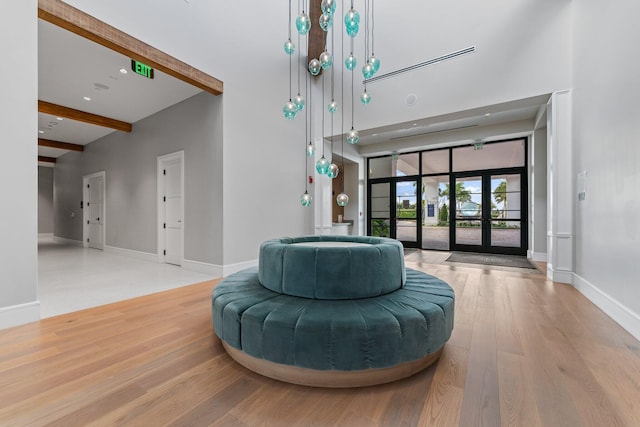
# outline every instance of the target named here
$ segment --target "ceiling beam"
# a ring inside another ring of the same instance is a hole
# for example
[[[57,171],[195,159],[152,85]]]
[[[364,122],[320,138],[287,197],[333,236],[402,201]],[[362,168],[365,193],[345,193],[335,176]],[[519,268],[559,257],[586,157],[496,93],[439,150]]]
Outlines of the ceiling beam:
[[[99,44],[128,57],[141,62],[185,82],[215,95],[220,95],[223,91],[223,82],[167,54],[67,4],[59,0],[38,0],[38,17],[46,21]]]
[[[56,163],[56,158],[43,156],[38,156],[38,160],[39,162]]]
[[[57,116],[96,125],[110,128],[126,132],[131,132],[133,126],[129,123],[102,116],[78,110],[39,100],[38,103],[38,112]]]
[[[311,0],[309,3],[309,15],[311,22],[311,28],[309,32],[307,65],[313,58],[318,59],[321,53],[325,50],[327,33],[320,28],[319,23],[319,19],[322,14],[321,5],[321,0]]]
[[[44,147],[54,148],[58,149],[81,152],[85,150],[83,145],[67,143],[40,138],[38,138],[38,145]]]

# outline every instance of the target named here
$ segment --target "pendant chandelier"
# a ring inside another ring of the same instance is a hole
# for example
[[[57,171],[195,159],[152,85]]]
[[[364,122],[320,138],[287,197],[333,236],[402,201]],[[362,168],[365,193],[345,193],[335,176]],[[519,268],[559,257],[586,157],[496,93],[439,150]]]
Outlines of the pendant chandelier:
[[[339,174],[341,169],[344,174],[344,141],[350,144],[357,144],[359,139],[358,132],[355,127],[354,100],[355,95],[354,74],[359,61],[354,54],[354,42],[356,38],[363,39],[365,60],[361,70],[364,78],[360,102],[364,105],[371,103],[371,97],[367,90],[366,82],[376,74],[380,67],[380,61],[374,54],[373,0],[364,0],[364,18],[362,21],[359,13],[354,6],[354,0],[350,0],[349,9],[345,12],[345,0],[341,6],[340,16],[336,16],[338,0],[298,0],[296,23],[292,21],[292,1],[289,0],[288,38],[284,44],[284,51],[289,57],[289,98],[283,108],[284,117],[289,120],[294,120],[300,114],[305,114],[305,190],[300,199],[302,206],[311,206],[312,198],[308,191],[308,159],[315,156],[316,148],[313,142],[313,110],[320,107],[322,114],[321,132],[322,140],[322,156],[315,164],[316,172],[334,180]],[[329,114],[331,134],[331,153],[333,153],[334,115],[339,109],[341,113],[341,162],[340,167],[325,157],[325,114]],[[351,128],[345,133],[344,125],[344,81],[350,77],[351,87]],[[312,99],[311,78],[322,78],[322,96],[314,103]],[[338,27],[341,43],[341,60],[345,64],[334,64],[336,27]],[[336,197],[336,203],[343,207],[349,203],[349,196],[345,193],[343,180],[341,193]],[[293,61],[297,51],[297,95],[293,96]],[[335,84],[336,74],[341,83],[341,104],[337,102],[335,96]],[[304,72],[305,89],[301,91],[301,76]],[[292,38],[292,31],[296,29],[297,47]],[[349,50],[345,51],[345,36],[349,42]],[[307,51],[302,55],[302,41]],[[329,73],[330,84],[325,84]],[[311,18],[320,15],[316,20]],[[321,52],[313,57],[317,51]],[[330,38],[330,44],[326,41]]]

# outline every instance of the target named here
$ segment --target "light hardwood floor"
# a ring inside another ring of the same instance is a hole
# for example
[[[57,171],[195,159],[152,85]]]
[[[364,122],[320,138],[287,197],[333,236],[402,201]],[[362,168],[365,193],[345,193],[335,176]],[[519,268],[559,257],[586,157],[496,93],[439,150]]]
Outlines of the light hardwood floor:
[[[51,318],[32,324],[0,331],[0,426],[107,426],[116,425],[139,426],[415,426],[597,426],[640,426],[640,344],[570,286],[548,282],[540,272],[510,269],[475,268],[429,263],[429,257],[419,250],[407,256],[407,265],[437,276],[450,283],[457,293],[455,327],[440,360],[423,372],[400,382],[360,389],[330,390],[292,385],[265,378],[244,369],[227,356],[211,327],[210,294],[216,282],[209,282]]]

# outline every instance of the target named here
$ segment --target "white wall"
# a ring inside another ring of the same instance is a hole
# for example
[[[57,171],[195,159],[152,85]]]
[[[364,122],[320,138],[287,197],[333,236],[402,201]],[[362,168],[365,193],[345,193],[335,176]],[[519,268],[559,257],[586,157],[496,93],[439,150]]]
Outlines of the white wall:
[[[308,230],[307,212],[299,204],[305,177],[302,156],[304,130],[303,121],[285,122],[280,109],[288,97],[288,60],[281,47],[287,36],[287,2],[253,2],[249,13],[244,2],[183,2],[159,3],[150,9],[146,3],[121,0],[98,2],[87,0],[68,0],[71,4],[224,81],[224,265],[256,259],[260,242],[276,236],[301,234]],[[411,0],[399,6],[393,2],[376,2],[376,55],[382,59],[381,73],[412,64],[470,45],[478,46],[478,53],[371,85],[369,90],[374,99],[365,112],[359,103],[356,108],[356,125],[361,129],[547,93],[569,86],[571,25],[570,0],[466,1],[433,3]],[[409,109],[404,100],[410,92],[419,96],[417,105]],[[335,64],[343,63],[340,56],[336,55]],[[546,67],[531,67],[542,62]]]
[[[640,28],[636,22],[640,12],[640,3],[635,0],[620,0],[613,5],[605,2],[575,2],[574,65],[574,170],[576,174],[582,171],[587,171],[586,198],[583,202],[576,202],[576,257],[575,262],[576,286],[610,315],[640,339],[640,227],[638,217],[640,210],[640,121],[640,86],[637,82],[640,74],[640,59],[635,51],[629,49],[640,37]]]
[[[0,186],[2,218],[0,222],[0,235],[5,243],[0,246],[0,328],[7,327],[39,319],[39,304],[37,297],[37,118],[37,2],[33,0],[23,0],[16,2],[3,2],[0,17],[0,49],[3,65],[0,69],[0,80],[4,82],[0,99],[0,115],[3,124],[2,135],[2,144],[5,161],[0,171]]]
[[[530,188],[529,198],[531,202],[530,207],[529,251],[528,256],[537,261],[547,262],[547,252],[546,248],[547,240],[547,130],[546,126],[535,131],[529,143],[530,163],[532,166],[530,170],[531,175],[529,180]]]

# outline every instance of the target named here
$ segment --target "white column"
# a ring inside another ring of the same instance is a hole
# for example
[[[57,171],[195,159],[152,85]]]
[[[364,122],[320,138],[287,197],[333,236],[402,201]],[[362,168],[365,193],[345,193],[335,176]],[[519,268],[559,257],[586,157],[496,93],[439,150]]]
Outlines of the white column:
[[[4,82],[0,102],[0,115],[3,125],[3,151],[6,161],[0,169],[0,193],[2,197],[2,220],[0,224],[0,233],[3,243],[0,247],[0,329],[38,320],[40,316],[40,309],[37,297],[37,134],[38,121],[37,112],[37,89],[38,77],[37,54],[37,0],[22,0],[3,4],[4,13],[0,17],[0,51],[3,57],[3,65],[0,70],[0,79]]]
[[[574,265],[574,201],[573,178],[572,143],[572,95],[570,90],[553,93],[548,105],[547,130],[548,134],[547,155],[547,172],[548,176],[547,185],[547,251],[548,257],[547,272],[548,278],[556,282],[572,284]]]

